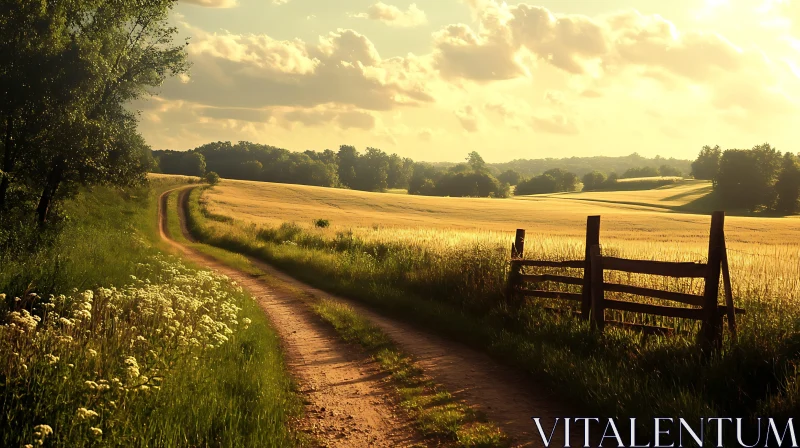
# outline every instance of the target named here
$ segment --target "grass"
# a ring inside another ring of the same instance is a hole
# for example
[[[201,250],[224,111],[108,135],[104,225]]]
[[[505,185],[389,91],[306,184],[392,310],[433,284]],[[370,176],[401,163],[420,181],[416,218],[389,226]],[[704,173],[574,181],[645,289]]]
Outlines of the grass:
[[[422,435],[446,446],[473,447],[503,447],[509,445],[509,441],[499,428],[463,403],[457,400],[448,392],[425,375],[409,355],[405,353],[379,328],[345,304],[327,299],[320,299],[311,294],[267,274],[256,267],[245,257],[240,254],[205,244],[196,243],[191,246],[234,268],[258,277],[275,289],[281,290],[304,299],[314,313],[331,326],[344,341],[358,345],[377,361],[382,371],[389,373],[393,382],[400,406],[415,420]],[[176,202],[171,198],[170,219],[178,218],[175,211]],[[184,238],[180,237],[183,243],[188,243]]]
[[[300,279],[328,291],[358,299],[378,309],[480,347],[511,365],[522,369],[560,391],[561,395],[585,406],[588,413],[626,417],[681,416],[685,418],[716,416],[789,416],[797,414],[800,355],[800,310],[796,305],[800,288],[800,250],[797,244],[797,219],[729,218],[726,228],[736,304],[749,312],[739,323],[739,343],[726,340],[722,352],[708,359],[695,347],[693,335],[699,329],[691,322],[671,318],[646,319],[625,313],[608,317],[672,327],[682,331],[678,336],[641,338],[638,334],[612,328],[600,338],[583,322],[546,313],[533,304],[513,313],[502,305],[511,233],[498,231],[510,219],[491,207],[520,207],[518,219],[537,219],[545,229],[554,229],[552,235],[529,231],[526,246],[527,255],[543,259],[582,259],[583,244],[574,227],[582,233],[588,206],[605,209],[601,239],[606,253],[633,258],[678,261],[704,261],[706,249],[708,218],[618,204],[580,204],[570,208],[578,201],[552,198],[489,201],[431,198],[409,202],[403,197],[346,192],[226,181],[202,197],[193,192],[191,219],[193,232],[206,242],[263,259]],[[633,275],[621,277],[610,273],[606,280],[697,294],[703,282]],[[306,224],[305,213],[330,218],[331,228],[317,230]],[[204,207],[235,219],[226,223],[205,219],[200,210]],[[497,216],[499,224],[476,230],[490,212]],[[663,199],[685,194],[689,188],[672,193],[653,190]],[[553,210],[539,217],[523,210],[528,205],[536,211]],[[581,216],[563,225],[558,216]],[[373,225],[377,216],[383,217],[383,224]],[[652,192],[645,201],[658,201]]]
[[[302,410],[284,366],[278,339],[264,316],[247,295],[224,279],[182,264],[177,258],[163,255],[157,229],[157,197],[160,192],[186,183],[187,178],[153,177],[149,189],[119,190],[100,188],[82,193],[64,206],[69,217],[63,232],[46,247],[23,256],[18,253],[1,253],[0,290],[7,293],[0,315],[0,392],[3,412],[0,416],[0,446],[38,445],[53,446],[181,446],[291,446],[303,443],[292,430],[292,422]]]

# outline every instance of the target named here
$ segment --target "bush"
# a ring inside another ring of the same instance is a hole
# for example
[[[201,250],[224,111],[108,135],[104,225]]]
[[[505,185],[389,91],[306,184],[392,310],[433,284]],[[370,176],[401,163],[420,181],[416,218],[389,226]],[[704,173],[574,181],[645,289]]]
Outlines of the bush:
[[[329,227],[330,224],[329,220],[325,219],[318,219],[314,221],[315,226],[318,228],[325,228]]]
[[[217,185],[220,181],[220,177],[217,173],[213,171],[210,171],[205,175],[204,180],[210,185]]]

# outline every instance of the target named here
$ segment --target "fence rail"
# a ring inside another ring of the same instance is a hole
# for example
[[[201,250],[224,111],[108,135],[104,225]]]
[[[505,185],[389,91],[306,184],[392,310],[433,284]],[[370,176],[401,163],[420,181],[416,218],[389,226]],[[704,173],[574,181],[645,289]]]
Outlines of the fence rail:
[[[511,250],[512,259],[508,282],[509,304],[518,306],[527,298],[562,299],[581,303],[580,318],[590,321],[601,332],[608,324],[652,334],[673,334],[673,329],[665,327],[632,323],[606,319],[605,310],[613,310],[701,321],[700,341],[714,348],[722,347],[722,317],[727,316],[729,329],[735,338],[736,331],[735,316],[746,311],[734,306],[724,233],[724,212],[715,212],[712,216],[709,237],[708,261],[704,263],[639,260],[603,256],[599,240],[600,226],[600,216],[587,217],[585,258],[581,260],[569,260],[561,261],[524,259],[525,229],[518,229]],[[605,271],[612,271],[679,278],[704,278],[703,295],[690,294],[604,281]],[[614,292],[675,302],[689,307],[661,305],[605,298],[605,292]],[[583,269],[582,276],[543,274],[523,274],[524,267]],[[581,286],[581,292],[553,291],[530,289],[525,286],[546,282]],[[719,303],[719,279],[723,280],[725,305],[721,307]]]

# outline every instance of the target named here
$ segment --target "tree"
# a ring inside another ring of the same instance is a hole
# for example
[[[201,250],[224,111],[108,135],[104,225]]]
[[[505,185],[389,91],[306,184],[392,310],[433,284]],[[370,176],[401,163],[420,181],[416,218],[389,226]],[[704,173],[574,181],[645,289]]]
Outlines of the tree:
[[[0,209],[7,209],[6,196],[11,187],[38,191],[35,210],[40,224],[45,224],[53,202],[81,185],[107,184],[126,185],[144,182],[147,168],[143,155],[149,150],[136,132],[136,115],[126,108],[130,102],[142,97],[168,77],[185,72],[187,67],[185,48],[172,42],[177,30],[168,25],[168,13],[177,0],[113,0],[100,7],[95,1],[35,2],[27,0],[11,0],[0,6],[0,52],[4,63],[0,71],[0,115],[5,128],[3,151],[3,177],[0,183]]]
[[[720,160],[719,170],[716,177],[715,189],[726,206],[746,209],[750,211],[755,211],[760,207],[769,207],[773,205],[775,198],[775,185],[781,165],[781,154],[768,144],[762,144],[749,150],[731,149],[724,151]]]
[[[558,191],[559,180],[555,178],[552,174],[543,174],[519,183],[516,187],[514,194],[517,195],[542,194],[549,193],[553,193]]]
[[[654,177],[659,176],[659,171],[657,168],[648,166],[641,167],[631,168],[625,171],[621,177],[624,178],[633,178],[650,177]]]
[[[356,182],[356,169],[358,162],[359,154],[355,147],[347,145],[341,145],[337,155],[339,163],[338,168],[338,175],[340,183],[343,185],[350,188],[355,188]]]
[[[477,151],[471,151],[466,159],[469,165],[470,165],[474,172],[478,173],[486,171],[486,164],[484,160]]]
[[[800,161],[796,155],[786,152],[782,161],[781,170],[776,183],[775,187],[777,198],[776,210],[783,213],[790,214],[796,213],[800,207]]]
[[[706,144],[701,150],[697,158],[691,165],[691,174],[695,179],[710,180],[716,179],[720,166],[722,151],[718,145],[712,148]]]
[[[497,179],[502,182],[504,182],[510,185],[517,185],[522,179],[521,174],[516,171],[509,169],[497,176]]]
[[[220,181],[220,177],[217,173],[213,171],[210,171],[205,174],[204,179],[208,184],[213,186],[218,184]]]
[[[257,160],[252,160],[242,163],[241,170],[241,178],[248,180],[260,180],[262,176],[263,168],[263,164]],[[205,159],[203,162],[205,169]]]
[[[662,164],[658,170],[658,175],[666,177],[681,177],[683,174],[679,169],[672,166],[666,164]]]
[[[606,180],[606,176],[602,173],[598,171],[593,171],[583,176],[582,180],[583,184],[583,190],[586,191],[596,190],[603,187]]]

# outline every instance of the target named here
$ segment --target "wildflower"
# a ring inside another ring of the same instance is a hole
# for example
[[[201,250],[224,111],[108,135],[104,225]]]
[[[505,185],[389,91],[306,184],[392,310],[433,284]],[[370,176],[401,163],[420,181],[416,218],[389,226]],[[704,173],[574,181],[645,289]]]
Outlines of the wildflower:
[[[31,331],[35,329],[40,319],[35,318],[39,316],[33,316],[26,310],[24,309],[20,311],[16,311],[8,313],[8,319],[10,323],[15,324],[20,327],[24,330]]]
[[[52,434],[53,432],[52,428],[49,425],[41,424],[34,427],[34,432],[35,444],[41,446],[44,444],[44,439],[48,436]]]
[[[77,417],[83,420],[99,416],[99,415],[96,411],[90,410],[86,408],[79,408],[77,411]]]
[[[140,374],[139,369],[138,363],[134,357],[127,357],[123,362],[129,367],[125,368],[129,378],[132,379],[138,378]]]

